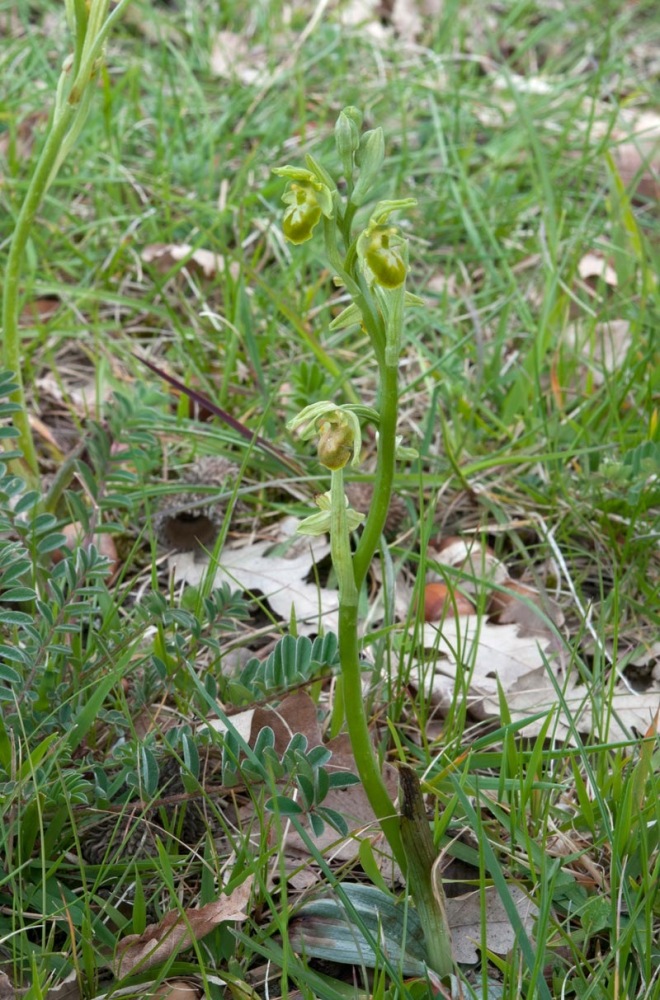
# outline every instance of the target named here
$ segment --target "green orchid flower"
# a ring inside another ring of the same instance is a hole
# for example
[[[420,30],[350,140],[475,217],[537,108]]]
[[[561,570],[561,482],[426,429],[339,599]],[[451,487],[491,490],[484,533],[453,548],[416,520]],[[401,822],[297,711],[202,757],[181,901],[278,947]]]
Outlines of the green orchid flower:
[[[379,202],[373,212],[367,226],[358,238],[356,247],[359,260],[370,282],[386,289],[398,289],[405,283],[408,268],[408,242],[400,233],[398,227],[388,224],[389,217],[392,212],[413,207],[416,203],[414,199],[400,199]]]
[[[305,408],[286,425],[291,431],[300,430],[300,435],[305,441],[318,436],[318,456],[321,464],[332,471],[338,471],[350,463],[354,465],[359,464],[362,440],[360,422],[357,415],[350,406],[339,406],[329,401],[320,401]],[[361,411],[367,409],[360,406]]]
[[[283,218],[282,228],[285,238],[295,245],[299,245],[311,239],[315,229],[324,214],[329,219],[333,214],[333,193],[327,182],[325,172],[321,178],[318,171],[294,167],[287,166],[273,169],[274,174],[288,178],[290,182],[281,199],[288,205]]]

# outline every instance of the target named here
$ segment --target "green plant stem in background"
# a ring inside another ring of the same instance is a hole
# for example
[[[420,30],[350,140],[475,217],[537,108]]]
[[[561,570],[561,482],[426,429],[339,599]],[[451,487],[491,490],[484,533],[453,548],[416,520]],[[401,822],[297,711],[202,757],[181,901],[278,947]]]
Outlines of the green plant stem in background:
[[[31,477],[38,481],[38,461],[30,427],[23,385],[21,359],[21,342],[18,319],[19,313],[19,283],[24,254],[35,215],[43,197],[52,168],[75,113],[74,106],[67,106],[59,121],[53,124],[30,182],[28,191],[19,213],[10,246],[5,273],[3,308],[3,367],[14,372],[18,387],[11,399],[20,406],[13,419],[19,433],[18,443]]]
[[[46,139],[40,154],[17,218],[10,244],[5,272],[3,307],[2,367],[13,372],[18,386],[11,400],[21,406],[14,419],[18,433],[18,446],[22,452],[29,475],[33,482],[39,481],[38,461],[30,426],[22,376],[19,312],[21,267],[36,214],[45,194],[81,131],[89,110],[103,46],[111,27],[130,0],[121,0],[110,15],[106,14],[110,0],[91,0],[89,7],[80,0],[67,0],[67,17],[74,40],[74,52],[65,62],[59,79],[53,114]]]

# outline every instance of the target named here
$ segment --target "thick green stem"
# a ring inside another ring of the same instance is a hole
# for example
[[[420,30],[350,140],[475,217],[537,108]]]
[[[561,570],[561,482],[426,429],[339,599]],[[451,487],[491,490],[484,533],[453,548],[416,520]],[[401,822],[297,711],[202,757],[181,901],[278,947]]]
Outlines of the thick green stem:
[[[394,805],[387,791],[369,733],[365,709],[359,658],[358,629],[358,594],[353,571],[343,483],[343,470],[332,471],[331,486],[331,541],[333,565],[339,582],[339,650],[342,673],[343,694],[347,727],[359,776],[372,808],[400,867],[405,871],[406,859],[400,835],[398,819]]]
[[[398,413],[398,366],[394,366],[382,364],[380,371],[381,376],[380,393],[380,417],[377,465],[372,504],[354,558],[354,569],[355,583],[359,591],[367,575],[373,556],[377,549],[383,532],[389,508],[393,485],[395,462],[397,417]]]
[[[393,853],[395,859],[405,875],[407,866],[406,857],[401,839],[397,813],[384,782],[368,729],[359,659],[358,636],[358,615],[356,605],[341,604],[339,612],[339,651],[341,663],[347,727],[359,775],[370,804]]]

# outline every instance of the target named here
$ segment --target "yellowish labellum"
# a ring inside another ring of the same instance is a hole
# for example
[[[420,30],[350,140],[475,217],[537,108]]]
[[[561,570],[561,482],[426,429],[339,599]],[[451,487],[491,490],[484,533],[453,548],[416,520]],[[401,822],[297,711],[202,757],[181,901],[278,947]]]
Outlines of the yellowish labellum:
[[[312,238],[314,229],[320,220],[322,212],[315,193],[311,187],[293,183],[283,199],[289,203],[283,219],[283,232],[287,240],[295,245],[301,244]]]
[[[372,231],[365,253],[365,261],[379,284],[386,288],[396,288],[402,285],[406,277],[406,266],[396,243],[396,229],[392,227],[378,227]]]

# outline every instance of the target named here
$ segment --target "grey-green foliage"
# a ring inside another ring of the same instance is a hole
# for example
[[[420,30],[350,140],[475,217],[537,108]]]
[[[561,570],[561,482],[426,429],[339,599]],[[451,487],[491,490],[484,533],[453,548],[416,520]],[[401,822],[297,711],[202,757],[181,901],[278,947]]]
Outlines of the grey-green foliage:
[[[109,571],[108,561],[93,545],[66,556],[56,566],[49,565],[52,550],[65,548],[65,539],[54,516],[39,511],[37,495],[0,462],[0,682],[0,702],[8,703],[8,718],[16,717],[12,709],[22,704],[22,727],[29,734],[38,717],[64,705],[63,691],[57,691],[64,678],[78,675],[85,659],[88,636],[98,612],[98,601],[104,591],[103,582]]]
[[[288,933],[298,949],[309,957],[325,959],[340,963],[373,969],[382,966],[384,956],[407,976],[425,976],[427,969],[427,958],[422,927],[416,909],[373,886],[347,882],[342,882],[340,898],[335,894],[306,901],[296,912],[289,924]],[[322,926],[325,933],[317,933]]]
[[[345,836],[348,828],[344,816],[323,804],[330,789],[349,786],[359,779],[347,772],[329,771],[326,767],[333,753],[322,745],[309,748],[306,736],[301,733],[294,734],[282,756],[276,751],[274,731],[266,725],[259,733],[253,748],[248,747],[230,728],[223,738],[222,755],[222,781],[224,785],[264,783],[276,792],[266,802],[267,809],[288,816],[307,816],[315,834],[320,836],[327,822]],[[255,696],[272,698],[300,686],[338,666],[339,661],[337,637],[333,632],[311,640],[307,637],[287,635],[280,640],[266,659],[251,658],[238,678],[227,685],[227,696],[235,704],[250,702]]]
[[[267,725],[259,732],[253,748],[245,748],[236,732],[230,729],[223,738],[222,757],[222,783],[229,787],[244,784],[251,786],[256,783],[263,783],[272,790],[276,782],[287,794],[275,793],[266,800],[266,809],[284,816],[307,816],[315,836],[321,836],[326,822],[345,836],[349,832],[346,820],[339,812],[322,804],[331,789],[344,788],[360,780],[348,771],[329,771],[326,766],[332,758],[332,751],[320,744],[309,749],[307,737],[301,733],[293,734],[282,756],[275,750],[275,732]]]
[[[28,488],[24,480],[12,472],[5,462],[0,462],[0,702],[8,703],[8,718],[17,717],[16,706],[24,706],[21,716],[23,729],[29,733],[38,715],[49,712],[57,703],[57,688],[65,674],[78,666],[82,635],[94,617],[103,579],[109,573],[108,560],[100,555],[94,546],[71,555],[52,566],[52,552],[65,549],[65,539],[54,516],[41,510],[41,494]],[[0,377],[0,435],[5,439],[11,438],[15,430],[7,422],[16,408],[6,398],[13,390],[12,377],[4,373]]]
[[[337,637],[333,632],[311,640],[305,636],[295,637],[288,634],[278,642],[270,655],[264,661],[254,657],[250,659],[237,679],[229,684],[229,694],[235,703],[250,699],[255,696],[284,691],[306,683],[310,680],[338,666],[339,662]]]

